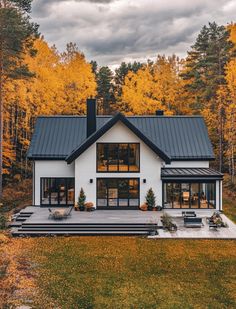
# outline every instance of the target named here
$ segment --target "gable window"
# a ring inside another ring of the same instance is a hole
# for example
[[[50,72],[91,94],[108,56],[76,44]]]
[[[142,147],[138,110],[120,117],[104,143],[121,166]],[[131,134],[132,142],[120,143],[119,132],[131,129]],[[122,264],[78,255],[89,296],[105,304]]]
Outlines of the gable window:
[[[136,143],[97,143],[97,171],[100,172],[139,172],[140,168],[140,144]]]

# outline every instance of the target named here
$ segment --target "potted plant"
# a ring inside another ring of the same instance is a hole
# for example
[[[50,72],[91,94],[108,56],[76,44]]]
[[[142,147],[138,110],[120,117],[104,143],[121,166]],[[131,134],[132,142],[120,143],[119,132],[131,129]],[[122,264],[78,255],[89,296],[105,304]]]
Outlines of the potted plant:
[[[85,204],[86,196],[84,192],[83,188],[81,188],[78,200],[78,204],[79,208],[80,211],[84,211],[85,207]]]
[[[155,209],[156,203],[156,198],[152,188],[150,188],[147,193],[145,199],[146,197],[146,203],[148,207],[148,210],[153,210],[154,207]]]
[[[157,226],[157,222],[151,220],[150,222],[150,226],[149,231],[148,231],[150,236],[153,236],[158,235]]]
[[[78,202],[77,201],[74,205],[74,210],[77,211],[79,210]]]
[[[86,204],[85,202],[85,207],[86,211],[90,212],[95,210],[94,204],[91,202],[87,202]]]
[[[140,204],[140,208],[139,206],[140,210],[145,211],[147,211],[148,207],[149,206],[145,203],[144,202],[141,206]]]

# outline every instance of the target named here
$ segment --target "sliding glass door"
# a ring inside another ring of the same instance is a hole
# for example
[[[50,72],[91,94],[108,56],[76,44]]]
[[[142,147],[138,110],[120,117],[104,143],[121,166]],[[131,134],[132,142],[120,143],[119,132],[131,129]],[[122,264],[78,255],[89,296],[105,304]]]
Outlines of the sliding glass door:
[[[163,196],[164,200],[163,203],[165,208],[191,208],[195,209],[200,208],[212,208],[212,209],[216,207],[216,186],[215,182],[163,182]]]
[[[139,178],[98,178],[97,181],[97,206],[100,207],[131,207],[131,206],[135,207],[139,207]]]
[[[74,178],[41,178],[41,205],[48,205],[55,206],[62,205],[60,206],[73,205],[74,203]]]

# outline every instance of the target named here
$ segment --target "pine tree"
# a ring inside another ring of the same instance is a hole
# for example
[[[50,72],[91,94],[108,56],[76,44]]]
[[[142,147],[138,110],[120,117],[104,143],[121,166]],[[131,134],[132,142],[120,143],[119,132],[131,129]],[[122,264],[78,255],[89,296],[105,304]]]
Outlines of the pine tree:
[[[86,195],[85,194],[83,188],[81,188],[78,201],[78,205],[80,210],[83,211],[85,208]]]
[[[99,70],[97,74],[97,86],[98,98],[101,102],[103,115],[104,114],[110,114],[112,107],[112,103],[114,103],[114,99],[113,82],[113,73],[109,67],[105,66],[104,66],[99,69]]]
[[[212,102],[213,105],[219,85],[225,84],[225,66],[232,56],[233,43],[229,40],[230,36],[230,32],[223,26],[219,26],[214,22],[208,25],[203,27],[198,36],[195,43],[189,52],[186,62],[186,71],[181,75],[186,79],[192,82],[187,86],[189,91],[195,95],[195,101],[193,107],[194,108],[201,111],[204,107],[205,102]]]
[[[148,204],[148,209],[151,210],[156,206],[156,198],[152,188],[150,188],[147,193],[145,198],[146,200],[147,206]]]
[[[38,25],[30,21],[29,15],[31,7],[31,0],[16,0],[12,1],[8,0],[0,0],[0,198],[2,195],[2,184],[3,160],[2,162],[3,154],[3,115],[4,93],[4,85],[8,79],[16,79],[30,77],[33,75],[28,69],[28,67],[23,62],[23,58],[26,52],[30,53],[31,55],[35,54],[35,50],[33,48],[33,43],[34,39],[38,34]]]

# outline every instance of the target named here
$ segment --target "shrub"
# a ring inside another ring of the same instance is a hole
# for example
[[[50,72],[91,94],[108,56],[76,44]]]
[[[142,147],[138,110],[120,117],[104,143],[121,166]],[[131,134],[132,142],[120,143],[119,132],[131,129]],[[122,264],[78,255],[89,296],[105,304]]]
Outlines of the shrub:
[[[170,217],[167,213],[164,213],[161,217],[162,225],[163,223],[163,228],[168,230],[170,231],[177,230],[177,227],[172,221],[171,215]]]
[[[152,188],[150,188],[147,193],[145,199],[146,197],[146,202],[148,206],[148,209],[151,210],[156,206],[156,198]]]
[[[80,210],[83,211],[85,207],[85,204],[86,196],[84,192],[83,188],[81,188],[78,201],[78,205]]]

